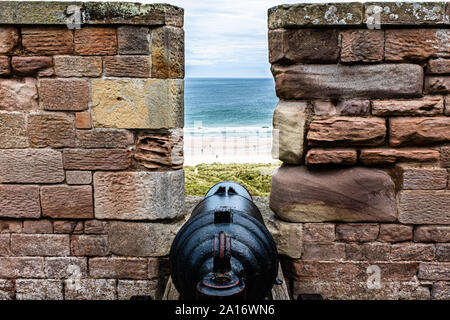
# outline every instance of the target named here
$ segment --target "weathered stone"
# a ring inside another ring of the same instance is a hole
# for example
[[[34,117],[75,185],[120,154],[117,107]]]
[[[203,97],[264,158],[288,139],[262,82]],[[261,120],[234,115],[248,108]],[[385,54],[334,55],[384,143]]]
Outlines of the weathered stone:
[[[450,244],[437,244],[436,247],[436,260],[450,262]]]
[[[40,219],[42,220],[27,220],[23,221],[23,233],[32,233],[30,234],[36,233],[40,233],[49,234],[53,233],[53,225],[51,221],[50,220],[46,220]]]
[[[70,254],[69,237],[68,235],[39,234],[13,234],[11,237],[11,250],[15,255],[22,256],[65,256]]]
[[[112,56],[104,57],[104,64],[105,76],[116,77],[129,77],[140,78],[138,77],[149,78],[150,76],[150,56],[138,56],[126,55],[124,56]]]
[[[122,26],[117,28],[118,45],[118,54],[140,54],[147,55],[150,53],[149,42],[149,29],[146,27],[126,26]]]
[[[91,87],[94,127],[141,129],[178,128],[183,127],[183,112],[184,107],[183,96],[183,88],[184,84],[183,80],[138,79],[100,79],[92,81]]]
[[[58,221],[54,221],[54,233],[69,233],[78,234],[83,233],[83,222],[81,221],[67,220],[56,220]]]
[[[272,185],[270,197],[270,206],[281,219],[294,222],[307,222],[340,221],[350,222],[363,221],[393,221],[397,218],[394,191],[394,184],[389,175],[380,170],[356,167],[347,169],[315,170],[300,167],[283,165],[272,175]]]
[[[302,257],[302,225],[297,223],[290,223],[280,220],[269,207],[269,201],[268,197],[253,197],[253,200],[259,209],[267,227],[273,237],[277,247],[278,254],[290,257],[295,259]]]
[[[101,57],[67,56],[54,56],[55,73],[57,77],[97,77],[101,76],[102,72],[102,61]]]
[[[436,282],[432,284],[431,295],[432,299],[441,300],[450,300],[450,282]]]
[[[16,300],[63,300],[63,286],[61,281],[57,280],[51,280],[19,279],[15,281],[16,293]]]
[[[89,273],[90,277],[97,278],[104,278],[127,279],[146,279],[148,271],[148,260],[141,258],[114,258],[91,258],[89,261]]]
[[[176,170],[178,171],[154,172],[119,172],[115,173],[101,172],[96,172],[94,176],[95,218],[100,219],[150,220],[165,219],[172,219],[184,215],[184,170]]]
[[[106,256],[110,253],[108,237],[103,235],[71,235],[71,254],[75,256],[87,256],[91,257],[102,256]]]
[[[168,224],[160,223],[128,222],[112,221],[109,232],[109,239],[111,247],[111,252],[116,255],[123,256],[145,257],[149,256],[152,257],[167,256],[170,251],[170,247],[175,236],[179,229],[187,219],[182,219],[182,220]]]
[[[77,129],[90,129],[92,128],[92,124],[91,115],[89,111],[85,111],[87,112],[77,112],[75,115],[75,125]]]
[[[406,118],[400,117],[402,118],[390,118],[390,146],[409,145],[420,145],[441,142],[446,142],[450,141],[450,117],[426,117]]]
[[[64,168],[72,170],[123,170],[128,168],[131,164],[131,155],[129,151],[124,149],[67,149],[63,151],[64,164]]]
[[[379,62],[383,60],[384,50],[384,31],[380,30],[346,30],[341,33],[342,41],[340,57],[341,62]]]
[[[75,52],[79,55],[111,55],[117,53],[117,42],[116,31],[114,28],[90,27],[84,27],[86,28],[76,29],[74,35],[74,44]]]
[[[379,241],[390,242],[397,242],[408,241],[412,240],[413,234],[413,227],[399,224],[380,224],[380,232],[378,238]]]
[[[0,256],[11,256],[10,243],[10,234],[0,234]]]
[[[10,68],[9,61],[9,57],[7,56],[0,56],[0,75],[9,75],[11,71]]]
[[[312,64],[306,65],[298,64],[289,66],[272,65],[272,72],[275,78],[277,96],[282,99],[304,99],[315,98],[319,99],[330,98],[379,98],[412,97],[422,95],[423,81],[423,70],[421,66],[410,64],[386,64],[364,65],[350,65],[352,66],[333,64]]]
[[[72,185],[78,185],[91,184],[92,182],[92,173],[89,171],[66,171],[66,180],[67,184]]]
[[[40,79],[40,104],[43,109],[47,110],[70,111],[82,111],[88,109],[89,99],[89,89],[87,80],[79,79]]]
[[[138,164],[143,166],[148,169],[158,169],[167,168],[178,169],[182,168],[184,159],[183,154],[183,132],[181,128],[176,130],[171,130],[167,133],[151,134],[141,134],[137,136],[136,149],[134,153],[134,158]]]
[[[48,113],[43,114],[32,114],[28,116],[28,132],[30,147],[39,148],[51,147],[56,148],[71,147],[75,147],[75,135],[74,120],[72,116],[64,114]]]
[[[336,227],[336,234],[337,240],[349,242],[365,242],[374,241],[377,239],[379,231],[379,224],[337,224]]]
[[[331,243],[327,244],[311,243],[305,243],[303,246],[302,260],[318,260],[325,261],[340,260],[345,259],[345,244],[341,243]]]
[[[433,244],[427,244],[405,243],[398,244],[393,244],[391,248],[390,260],[395,261],[430,261],[434,259],[435,253],[435,249]]]
[[[22,38],[22,44],[25,52],[29,54],[42,55],[69,54],[73,52],[73,33],[70,29],[59,27],[48,27],[44,28],[38,27],[23,27],[21,32]]]
[[[424,115],[439,115],[443,113],[444,106],[444,102],[442,96],[426,96],[420,99],[406,100],[372,100],[372,114],[379,116],[393,116]]]
[[[273,7],[268,10],[268,21],[269,29],[286,28],[310,26],[318,25],[323,26],[328,26],[345,25],[349,26],[354,25],[361,25],[363,18],[363,5],[360,3],[355,3],[323,4],[315,3],[313,4],[305,4],[281,5]]]
[[[332,118],[320,119],[316,119],[311,122],[309,128],[307,135],[309,145],[316,146],[374,146],[384,144],[386,132],[386,123],[384,119],[378,118],[346,117],[330,117]]]
[[[27,149],[25,150],[0,150],[0,182],[7,183],[58,183],[64,181],[64,173],[62,165],[62,160],[60,152],[48,149],[43,150],[31,149]]]
[[[80,219],[93,217],[93,211],[92,188],[91,186],[73,186],[58,185],[54,186],[45,186],[41,187],[41,203],[43,216],[46,216],[54,218],[76,218]]]
[[[298,102],[284,101],[280,100],[274,112],[273,121],[273,133],[272,156],[273,158],[277,158],[285,163],[298,164],[302,161],[304,149],[304,137],[306,128],[310,115],[310,111],[306,102],[302,101]]]
[[[39,186],[13,185],[0,185],[0,217],[23,218],[36,218],[40,217],[41,210],[39,200]]]
[[[3,233],[18,233],[22,232],[22,223],[21,221],[13,220],[0,220],[0,234]]]
[[[15,285],[13,280],[0,280],[0,300],[13,300],[15,296]]]
[[[303,243],[329,243],[335,241],[335,228],[334,224],[328,223],[305,223],[303,226]]]
[[[284,63],[284,64],[300,62],[316,63],[327,62],[337,62],[339,55],[339,32],[335,30],[305,29],[283,29],[279,30],[269,30],[269,63]]]
[[[2,54],[6,54],[13,53],[15,47],[18,45],[19,41],[19,33],[17,28],[13,27],[2,26],[0,29],[0,53]]]
[[[423,191],[415,190],[408,191],[409,190],[400,192],[398,209],[399,213],[399,222],[407,224],[450,224],[450,211],[448,210],[450,207],[450,190],[427,190]]]
[[[85,234],[107,234],[109,229],[109,223],[108,221],[94,220],[87,220],[89,221],[85,221],[85,226],[84,230]]]
[[[417,242],[442,242],[442,243],[446,242],[450,242],[450,226],[419,226],[415,229],[414,236],[414,241]]]
[[[373,242],[371,243],[363,243],[361,244],[355,243],[345,244],[345,259],[352,261],[385,261],[389,260],[390,244]]]
[[[448,174],[446,169],[433,167],[420,167],[416,165],[407,165],[403,164],[399,166],[402,177],[402,190],[432,190],[445,189],[447,185],[447,178]]]
[[[309,150],[306,156],[306,165],[323,164],[339,164],[348,165],[355,164],[357,160],[357,154],[356,150],[352,149],[324,149],[314,148]]]
[[[369,114],[370,104],[370,100],[341,100],[336,103],[332,101],[315,100],[312,102],[313,106],[315,115],[322,116],[340,115],[345,116],[360,116]]]
[[[24,114],[16,113],[4,112],[0,112],[0,148],[26,148],[28,145],[25,116]]]
[[[450,76],[439,76],[441,77],[433,76],[428,76],[425,78],[424,91],[426,93],[430,93],[434,94],[439,93],[450,93]]]
[[[87,258],[69,257],[49,257],[45,259],[45,273],[47,278],[56,279],[64,279],[76,277],[85,278],[87,275]]]
[[[441,166],[444,167],[450,167],[450,146],[446,147],[441,147]]]
[[[398,162],[435,162],[439,161],[439,152],[435,150],[431,149],[409,148],[394,149],[392,148],[375,148],[371,149],[362,149],[360,153],[360,159],[361,163],[368,165],[391,164]]]
[[[134,139],[133,134],[129,131],[124,130],[108,129],[95,129],[89,130],[77,131],[77,146],[80,148],[92,149],[99,148],[126,148],[134,143]]]
[[[158,281],[156,280],[119,280],[117,289],[118,299],[121,300],[130,300],[134,296],[149,296],[153,299],[157,299]]]
[[[184,33],[183,29],[169,26],[165,26],[150,30],[151,36],[151,74],[152,78],[184,78],[184,66],[185,62],[184,55]]]
[[[73,279],[65,280],[65,299],[70,300],[116,300],[116,279],[82,279],[73,284]]]
[[[423,61],[433,57],[446,57],[450,56],[450,44],[447,39],[450,35],[450,31],[447,29],[407,29],[389,30],[389,29],[385,31],[385,61]]]
[[[420,263],[419,268],[418,278],[422,280],[422,279],[427,280],[440,280],[449,281],[450,279],[450,263],[433,263],[429,262],[431,263]]]
[[[445,107],[444,114],[448,116],[450,116],[450,95],[447,95],[445,98]]]
[[[33,75],[44,69],[51,68],[53,65],[53,58],[45,56],[31,57],[22,57],[14,56],[11,60],[11,65],[14,73],[21,75]]]
[[[6,279],[17,278],[44,278],[44,259],[41,257],[0,257],[0,278]]]
[[[32,78],[26,78],[22,80],[8,79],[0,79],[0,110],[13,111],[26,111],[24,112],[35,110],[38,108],[37,98],[38,96],[36,84],[36,80]]]
[[[443,74],[450,73],[450,59],[432,59],[428,61],[427,69],[427,73],[434,74]]]

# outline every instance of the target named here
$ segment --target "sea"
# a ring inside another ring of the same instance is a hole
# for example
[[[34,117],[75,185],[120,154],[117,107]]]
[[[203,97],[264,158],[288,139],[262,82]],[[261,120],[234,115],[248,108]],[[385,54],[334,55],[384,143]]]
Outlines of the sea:
[[[191,165],[216,162],[223,163],[232,163],[252,162],[265,163],[276,161],[271,155],[272,131],[272,119],[274,110],[278,101],[275,92],[274,80],[270,78],[185,78],[185,126],[184,130],[185,144],[185,165]]]

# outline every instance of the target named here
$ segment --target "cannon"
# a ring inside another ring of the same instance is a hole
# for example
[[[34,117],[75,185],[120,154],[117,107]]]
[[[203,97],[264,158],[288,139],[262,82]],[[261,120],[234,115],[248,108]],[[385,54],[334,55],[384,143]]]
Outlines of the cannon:
[[[250,194],[244,186],[232,181],[224,181],[213,186],[207,193],[204,199],[194,208],[188,221],[184,224],[175,237],[170,250],[170,271],[173,284],[183,300],[232,299],[246,300],[265,299],[269,295],[270,291],[276,280],[278,269],[278,257],[275,243],[270,233],[265,226],[263,219],[259,210],[253,202]]]

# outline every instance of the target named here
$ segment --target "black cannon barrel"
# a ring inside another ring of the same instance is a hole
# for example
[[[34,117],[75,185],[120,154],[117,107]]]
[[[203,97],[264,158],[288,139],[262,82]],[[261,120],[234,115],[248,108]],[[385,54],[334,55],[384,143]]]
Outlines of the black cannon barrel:
[[[278,268],[278,257],[275,243],[270,233],[265,226],[260,211],[253,202],[250,193],[241,185],[232,181],[224,181],[215,185],[207,192],[206,196],[194,209],[189,220],[185,223],[176,236],[172,244],[170,254],[170,264],[172,280],[182,299],[264,299],[270,291],[276,279]]]

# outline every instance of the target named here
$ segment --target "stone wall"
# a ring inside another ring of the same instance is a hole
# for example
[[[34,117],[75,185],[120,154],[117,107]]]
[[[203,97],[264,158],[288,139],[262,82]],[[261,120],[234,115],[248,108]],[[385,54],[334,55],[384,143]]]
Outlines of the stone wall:
[[[183,118],[184,54],[183,9],[167,5],[143,5],[127,3],[7,2],[1,1],[0,9],[0,299],[128,299],[133,295],[159,296],[167,273],[167,257],[172,239],[184,218],[184,184],[182,136]]]
[[[430,3],[359,3],[283,5],[269,9],[269,57],[279,99],[273,120],[275,131],[273,153],[284,163],[273,176],[269,207],[286,223],[302,229],[302,252],[285,254],[284,270],[289,275],[294,296],[303,293],[319,293],[330,299],[450,299],[450,40],[450,5],[445,2]]]

